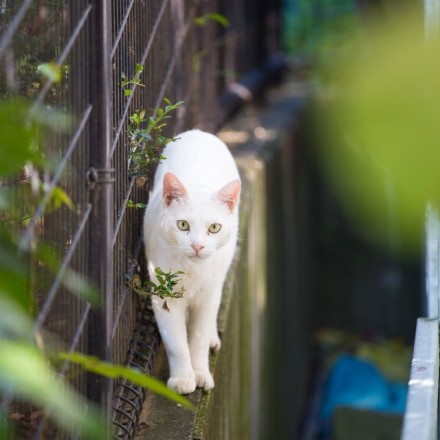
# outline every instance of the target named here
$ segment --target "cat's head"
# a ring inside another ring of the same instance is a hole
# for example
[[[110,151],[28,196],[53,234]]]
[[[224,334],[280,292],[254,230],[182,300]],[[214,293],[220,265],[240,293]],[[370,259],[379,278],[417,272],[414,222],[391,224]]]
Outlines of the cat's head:
[[[207,258],[215,254],[217,250],[229,243],[236,240],[237,228],[237,214],[241,185],[240,180],[234,180],[211,194],[206,194],[206,191],[188,191],[176,175],[168,171],[163,177],[163,204],[162,231],[176,256],[183,255],[195,261]]]

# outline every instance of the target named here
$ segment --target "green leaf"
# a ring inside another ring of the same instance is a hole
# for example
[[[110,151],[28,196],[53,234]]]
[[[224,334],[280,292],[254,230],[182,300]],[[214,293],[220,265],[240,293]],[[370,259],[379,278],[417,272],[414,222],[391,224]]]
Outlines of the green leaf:
[[[12,239],[8,232],[1,228],[0,229],[0,296],[4,296],[8,297],[24,311],[30,310],[31,303],[31,299],[27,284],[27,266],[23,260],[17,256],[17,246]]]
[[[209,21],[214,21],[226,28],[230,26],[230,22],[229,21],[224,15],[217,13],[209,13],[199,17],[196,17],[194,20],[195,24],[203,27],[207,25]]]
[[[143,72],[144,67],[141,65],[136,63],[135,72],[137,74],[139,74]]]
[[[46,213],[49,213],[58,210],[61,206],[65,205],[71,210],[75,209],[74,208],[73,202],[64,190],[58,186],[55,186],[52,191],[49,203],[46,209]]]
[[[62,70],[60,66],[53,62],[49,63],[44,63],[39,65],[37,69],[38,73],[45,78],[46,78],[55,83],[59,82],[62,78]]]
[[[82,366],[88,371],[107,377],[115,379],[118,378],[124,378],[133,383],[148,389],[193,411],[194,411],[194,407],[187,399],[168,388],[161,381],[146,375],[138,370],[130,367],[119,366],[106,362],[102,361],[95,357],[86,355],[79,353],[73,353],[69,354],[61,352],[60,357]]]
[[[61,381],[49,367],[46,359],[36,347],[19,341],[0,340],[0,389],[4,392],[11,392],[18,398],[26,401],[34,405],[44,407],[48,413],[50,418],[54,420],[58,426],[71,433],[81,427],[83,437],[93,440],[105,440],[107,435],[103,419],[97,409],[85,404],[84,400]]]
[[[52,130],[59,132],[66,132],[72,127],[73,123],[73,116],[59,109],[53,109],[41,105],[32,109],[31,116],[32,122],[34,122],[45,127],[48,127]]]
[[[165,275],[165,274],[160,267],[156,267],[155,269],[155,273],[158,275]]]
[[[152,138],[152,137],[147,131],[143,130],[139,132],[138,135],[140,137],[144,140],[151,140]]]
[[[12,424],[8,420],[6,415],[0,411],[0,439],[3,440],[7,440],[15,438],[14,436],[14,432],[12,428]]]
[[[23,308],[19,304],[14,297],[9,297],[3,294],[1,287],[0,289],[0,336],[5,335],[19,337],[24,339],[31,337],[33,326],[33,322],[29,314],[25,312]]]
[[[0,125],[1,129],[0,144],[0,177],[7,177],[15,174],[28,162],[38,162],[40,157],[31,146],[32,140],[32,133],[29,122],[29,104],[23,101],[9,101],[0,103]]]
[[[129,97],[132,93],[133,92],[129,89],[125,89],[124,92],[124,96]]]
[[[98,290],[88,279],[78,272],[69,268],[67,268],[61,280],[64,287],[65,287],[71,292],[78,297],[82,299],[85,299],[93,305],[98,307],[100,303],[100,295]]]

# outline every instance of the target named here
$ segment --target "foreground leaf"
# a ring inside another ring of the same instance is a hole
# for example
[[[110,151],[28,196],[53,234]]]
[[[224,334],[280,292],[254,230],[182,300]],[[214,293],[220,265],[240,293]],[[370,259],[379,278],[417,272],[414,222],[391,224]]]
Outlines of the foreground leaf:
[[[80,429],[82,437],[93,440],[107,439],[107,435],[104,422],[100,414],[96,409],[86,405],[83,399],[64,384],[49,367],[47,361],[39,350],[32,345],[17,341],[5,340],[0,340],[0,388],[1,392],[7,392],[34,405],[43,407],[47,412],[50,418],[60,427],[67,432],[76,432]]]
[[[194,20],[195,24],[199,26],[206,26],[209,21],[214,21],[226,28],[229,27],[230,23],[228,19],[223,15],[218,13],[209,13],[199,17],[196,17]]]
[[[2,129],[0,141],[0,175],[4,177],[13,175],[20,171],[23,166],[26,162],[35,162],[37,158],[35,151],[31,149],[32,132],[30,128],[28,118],[29,105],[22,101],[9,101],[0,104],[0,126]]]
[[[124,378],[137,385],[144,387],[166,398],[184,406],[194,412],[194,406],[186,399],[173,391],[160,381],[149,376],[133,368],[115,365],[107,362],[102,361],[95,357],[86,355],[79,353],[73,353],[69,354],[61,352],[60,357],[74,363],[76,363],[82,366],[88,371],[110,378]]]

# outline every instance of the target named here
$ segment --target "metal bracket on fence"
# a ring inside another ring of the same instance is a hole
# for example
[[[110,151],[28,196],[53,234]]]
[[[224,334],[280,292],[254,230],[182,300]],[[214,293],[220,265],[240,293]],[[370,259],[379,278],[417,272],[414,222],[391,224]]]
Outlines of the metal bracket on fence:
[[[114,168],[102,169],[92,167],[87,171],[86,180],[88,189],[93,190],[96,184],[109,183],[113,183],[115,180],[114,174],[115,170]]]

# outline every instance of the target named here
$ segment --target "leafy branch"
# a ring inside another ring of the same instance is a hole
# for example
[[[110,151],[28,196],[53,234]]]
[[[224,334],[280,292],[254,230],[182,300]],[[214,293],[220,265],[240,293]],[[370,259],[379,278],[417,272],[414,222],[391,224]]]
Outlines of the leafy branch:
[[[134,203],[133,200],[129,199],[126,204],[126,207],[129,208],[134,208],[143,209],[147,207],[147,205],[148,204],[139,202],[140,203]]]
[[[193,405],[187,399],[168,388],[166,385],[159,380],[147,375],[135,368],[116,365],[101,360],[93,356],[86,355],[81,353],[60,353],[59,357],[82,366],[85,369],[90,372],[114,379],[123,378],[135,384],[148,389],[193,411],[195,410]]]
[[[150,164],[158,163],[165,158],[161,153],[162,149],[175,138],[168,138],[161,134],[163,129],[166,125],[165,119],[170,118],[170,113],[182,105],[184,101],[179,101],[174,104],[168,99],[164,97],[165,108],[158,108],[154,114],[147,118],[145,109],[140,110],[132,114],[129,118],[130,122],[128,127],[129,149],[129,171],[132,176],[141,176],[147,174],[147,169]]]
[[[184,293],[184,287],[181,287],[178,291],[174,291],[175,286],[180,282],[180,275],[184,275],[183,271],[172,272],[171,270],[165,273],[160,267],[156,267],[155,272],[158,284],[148,280],[142,283],[139,275],[137,274],[131,277],[127,281],[127,285],[140,295],[158,295],[161,299],[168,298],[182,298]]]
[[[121,73],[121,87],[124,93],[124,96],[128,97],[132,95],[134,87],[130,89],[130,86],[139,86],[144,87],[144,86],[141,82],[140,77],[144,69],[142,65],[138,64],[136,64],[135,69],[135,73],[133,77],[128,79],[125,73]]]
[[[195,24],[199,26],[203,27],[207,25],[209,21],[214,21],[226,28],[230,26],[230,22],[229,21],[224,15],[217,13],[207,13],[202,16],[196,17],[194,20]]]

